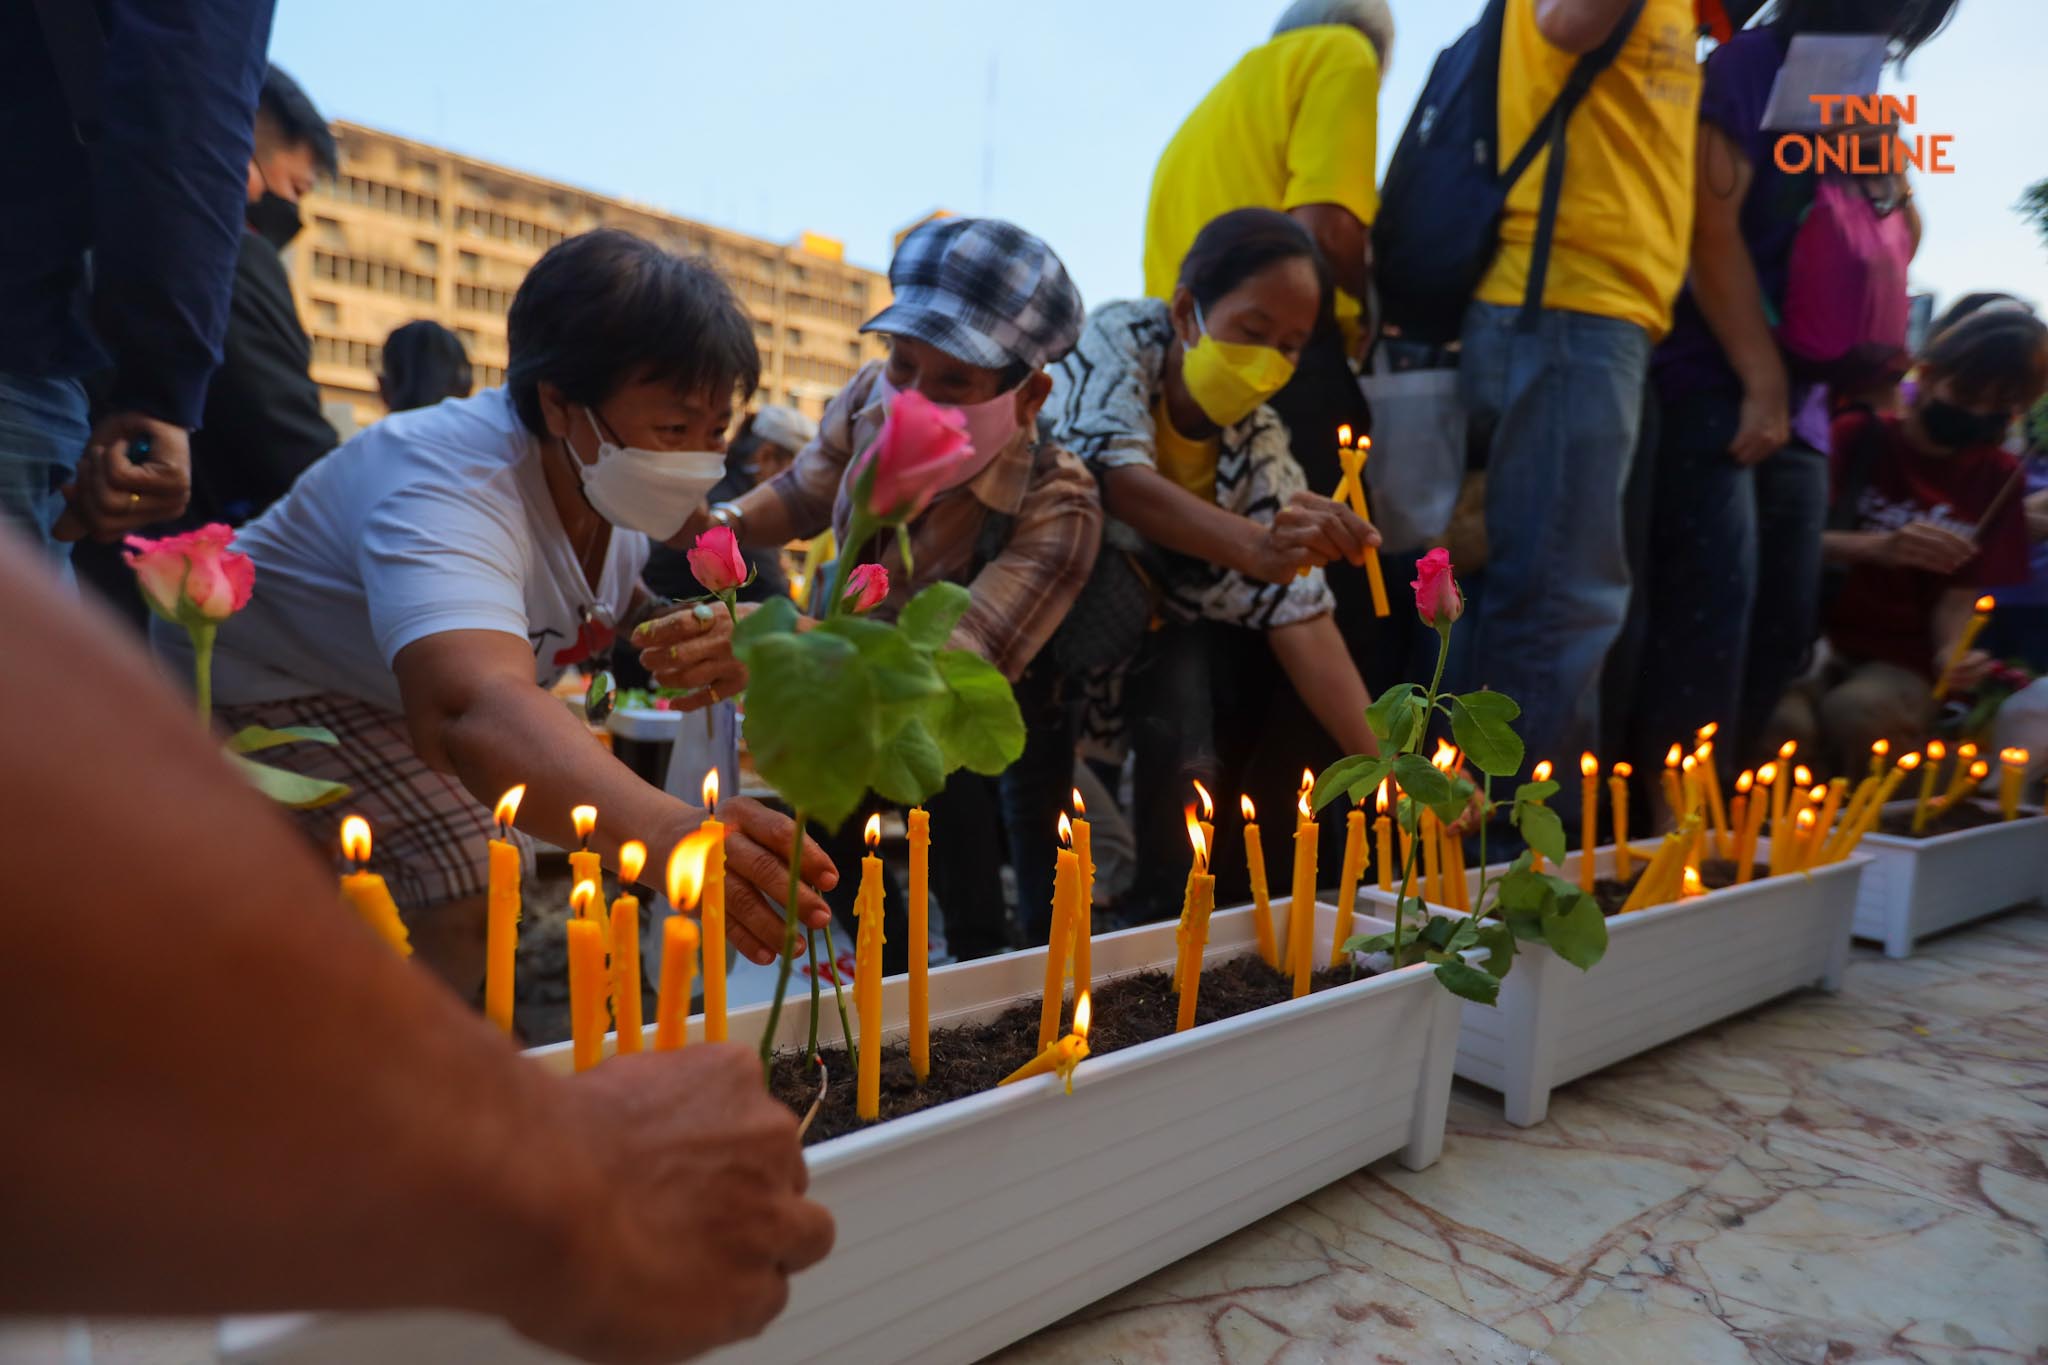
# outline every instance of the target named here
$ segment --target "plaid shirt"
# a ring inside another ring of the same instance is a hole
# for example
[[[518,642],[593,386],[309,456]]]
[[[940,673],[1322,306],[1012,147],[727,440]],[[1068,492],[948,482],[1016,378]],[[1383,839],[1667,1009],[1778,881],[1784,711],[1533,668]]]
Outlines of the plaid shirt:
[[[973,481],[940,494],[908,528],[916,574],[905,572],[892,536],[866,546],[863,558],[878,559],[889,571],[892,591],[877,613],[891,619],[918,589],[940,580],[965,583],[974,600],[954,631],[951,644],[981,654],[1014,681],[1062,622],[1091,572],[1100,544],[1102,513],[1095,481],[1076,457],[1058,446],[1035,450],[1029,432],[1021,433]],[[874,438],[882,420],[882,407],[870,401],[883,361],[866,365],[829,404],[816,437],[770,486],[790,518],[795,537],[817,536],[829,523],[843,542],[851,512],[849,469],[854,455]],[[1009,535],[999,552],[976,568],[977,546],[990,513],[1013,518]]]

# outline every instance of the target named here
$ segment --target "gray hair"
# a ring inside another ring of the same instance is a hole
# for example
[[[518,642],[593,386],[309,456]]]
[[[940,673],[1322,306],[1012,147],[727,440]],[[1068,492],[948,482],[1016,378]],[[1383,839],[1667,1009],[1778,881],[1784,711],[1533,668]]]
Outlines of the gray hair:
[[[1294,0],[1282,14],[1272,31],[1275,37],[1290,31],[1314,26],[1343,25],[1355,28],[1373,44],[1383,69],[1389,64],[1394,32],[1394,22],[1387,0]]]

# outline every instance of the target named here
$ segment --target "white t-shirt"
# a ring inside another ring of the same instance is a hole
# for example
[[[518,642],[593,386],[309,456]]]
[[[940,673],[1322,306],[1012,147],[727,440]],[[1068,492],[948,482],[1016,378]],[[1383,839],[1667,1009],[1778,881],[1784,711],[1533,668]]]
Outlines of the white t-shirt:
[[[580,658],[579,629],[591,605],[608,607],[613,621],[624,621],[650,549],[646,535],[613,528],[598,590],[590,591],[544,483],[542,446],[522,426],[508,392],[496,388],[466,399],[393,415],[371,426],[306,470],[283,499],[237,533],[236,545],[256,562],[252,601],[217,634],[214,698],[227,704],[277,700],[320,692],[337,692],[396,711],[403,708],[390,662],[408,645],[427,636],[458,630],[494,630],[517,636],[532,648],[536,683],[548,685]],[[157,631],[160,648],[178,652],[182,630]]]

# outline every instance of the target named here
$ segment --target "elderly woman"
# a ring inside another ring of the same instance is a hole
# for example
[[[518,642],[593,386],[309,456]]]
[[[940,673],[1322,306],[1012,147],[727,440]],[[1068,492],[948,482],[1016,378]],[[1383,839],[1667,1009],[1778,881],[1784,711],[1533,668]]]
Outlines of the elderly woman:
[[[1134,892],[1140,912],[1163,916],[1176,905],[1186,855],[1181,810],[1192,777],[1227,792],[1246,790],[1276,818],[1292,806],[1302,767],[1376,749],[1364,716],[1370,697],[1337,630],[1323,567],[1338,560],[1358,564],[1379,539],[1373,528],[1342,505],[1307,489],[1286,428],[1266,402],[1290,377],[1330,303],[1331,283],[1315,244],[1299,221],[1271,209],[1240,209],[1210,222],[1188,251],[1170,302],[1149,299],[1108,304],[1092,313],[1074,354],[1056,368],[1049,410],[1054,439],[1080,455],[1097,474],[1110,517],[1104,552],[1126,554],[1158,592],[1165,628],[1148,634],[1136,657],[1116,677],[1090,679],[1097,741],[1109,730],[1126,730],[1136,758],[1135,812],[1141,880]],[[1261,722],[1276,695],[1297,693],[1327,732],[1321,751],[1257,752]],[[1237,813],[1227,800],[1218,826]]]

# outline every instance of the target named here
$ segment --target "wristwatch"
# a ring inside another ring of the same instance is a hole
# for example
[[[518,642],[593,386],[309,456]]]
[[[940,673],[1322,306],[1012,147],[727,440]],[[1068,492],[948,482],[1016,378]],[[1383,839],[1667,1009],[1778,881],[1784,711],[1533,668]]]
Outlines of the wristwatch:
[[[715,524],[736,529],[744,514],[738,504],[728,501],[713,504],[708,511],[709,519]]]

